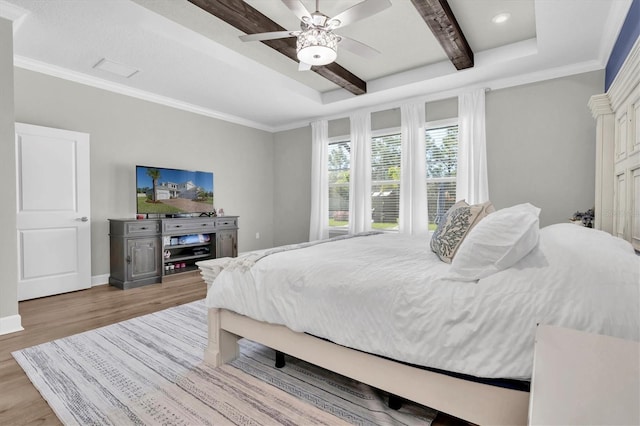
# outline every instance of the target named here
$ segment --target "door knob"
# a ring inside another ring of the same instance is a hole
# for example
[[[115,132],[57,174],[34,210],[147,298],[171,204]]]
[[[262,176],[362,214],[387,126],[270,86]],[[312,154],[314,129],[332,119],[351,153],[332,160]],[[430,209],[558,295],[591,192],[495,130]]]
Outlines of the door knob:
[[[77,221],[87,222],[89,220],[88,217],[84,216],[80,218],[76,218]]]

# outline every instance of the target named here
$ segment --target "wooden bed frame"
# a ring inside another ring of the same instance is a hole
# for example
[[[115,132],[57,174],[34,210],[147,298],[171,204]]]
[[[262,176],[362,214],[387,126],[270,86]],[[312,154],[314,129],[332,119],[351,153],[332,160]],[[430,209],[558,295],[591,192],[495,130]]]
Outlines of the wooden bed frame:
[[[348,348],[302,333],[295,332],[284,326],[261,322],[225,309],[208,308],[208,346],[205,352],[205,361],[216,366],[229,362],[239,356],[238,340],[244,337],[284,353],[401,397],[480,425],[526,425],[530,393],[470,381],[418,368]]]

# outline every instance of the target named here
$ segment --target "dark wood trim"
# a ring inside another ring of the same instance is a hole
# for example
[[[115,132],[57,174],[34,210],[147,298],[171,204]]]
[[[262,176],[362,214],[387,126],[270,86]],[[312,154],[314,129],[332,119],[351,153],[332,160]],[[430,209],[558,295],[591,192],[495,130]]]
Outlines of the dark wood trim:
[[[411,0],[415,7],[445,51],[447,55],[456,68],[459,70],[473,67],[474,63],[474,55],[447,1],[448,0]]]
[[[215,16],[247,34],[292,30],[297,29],[285,29],[242,0],[188,0],[194,5]],[[312,67],[312,70],[330,81],[356,95],[366,94],[366,82],[335,62],[325,66]],[[263,43],[295,61],[297,63],[296,41],[294,37],[281,39],[262,41]]]
[[[367,90],[367,83],[337,63],[334,62],[327,65],[318,67],[312,67],[312,71],[317,73],[341,87],[356,95],[366,94]]]

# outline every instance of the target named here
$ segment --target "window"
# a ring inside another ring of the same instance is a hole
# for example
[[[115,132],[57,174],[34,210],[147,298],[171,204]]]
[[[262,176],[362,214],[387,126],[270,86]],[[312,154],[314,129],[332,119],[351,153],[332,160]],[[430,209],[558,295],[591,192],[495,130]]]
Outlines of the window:
[[[425,154],[429,230],[434,230],[446,212],[456,201],[456,185],[458,142],[458,128],[457,119],[427,123],[425,132],[426,150]],[[371,149],[371,189],[372,229],[398,231],[400,193],[401,135],[397,128],[385,131],[373,133]],[[351,142],[343,137],[329,142],[328,159],[329,227],[334,230],[348,228],[349,213],[350,154]]]
[[[456,185],[458,142],[458,122],[447,120],[442,122],[427,124],[426,129],[426,157],[428,213],[429,229],[434,230],[445,213],[456,201]]]
[[[371,162],[372,174],[371,202],[372,212],[372,229],[398,230],[400,186],[401,144],[401,137],[399,133],[372,137],[372,144],[371,148],[372,154]]]
[[[343,141],[330,142],[328,152],[328,179],[329,201],[329,228],[347,228],[349,216],[349,188],[350,166],[350,141]]]

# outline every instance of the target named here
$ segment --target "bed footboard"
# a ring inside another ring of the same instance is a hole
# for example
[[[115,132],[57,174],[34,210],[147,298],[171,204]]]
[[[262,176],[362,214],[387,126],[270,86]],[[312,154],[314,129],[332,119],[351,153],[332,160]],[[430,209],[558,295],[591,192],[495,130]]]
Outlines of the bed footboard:
[[[208,308],[208,344],[205,351],[204,360],[216,367],[231,361],[239,356],[239,347],[237,342],[240,337],[221,328],[221,311],[217,308]]]
[[[209,313],[209,343],[204,360],[217,366],[230,361],[239,355],[238,339],[242,336],[276,350],[359,381],[401,397],[480,425],[527,425],[529,393],[469,381],[411,366],[351,349],[302,333],[295,332],[283,326],[258,321],[227,310],[210,308]]]

